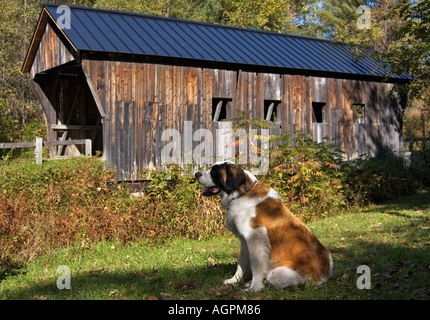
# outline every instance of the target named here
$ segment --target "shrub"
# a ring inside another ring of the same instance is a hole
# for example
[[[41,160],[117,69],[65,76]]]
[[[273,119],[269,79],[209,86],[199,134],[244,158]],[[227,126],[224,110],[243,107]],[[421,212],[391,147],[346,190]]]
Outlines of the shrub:
[[[348,194],[348,200],[357,203],[373,202],[377,203],[395,198],[401,195],[413,194],[421,184],[413,178],[411,170],[408,169],[403,158],[397,156],[391,153],[382,158],[376,158],[362,157],[343,164],[341,169],[344,173],[344,184]]]
[[[276,148],[272,155],[270,174],[264,179],[269,183],[278,191],[295,213],[299,215],[306,220],[314,218],[319,218],[339,211],[347,205],[341,180],[342,173],[339,169],[339,165],[341,161],[341,150],[333,144],[324,143],[317,143],[312,140],[310,135],[297,134],[291,138],[291,133],[286,132],[276,139]]]
[[[426,149],[419,151],[415,151],[411,153],[411,161],[410,168],[413,176],[415,180],[420,182],[424,187],[430,187],[430,149]]]
[[[201,186],[195,183],[194,175],[186,172],[178,166],[172,166],[167,172],[151,170],[147,173],[150,175],[150,180],[146,188],[147,206],[147,210],[153,211],[155,220],[158,224],[163,226],[162,230],[178,236],[184,236],[188,238],[201,238],[216,234],[222,233],[225,229],[224,224],[224,214],[219,204],[217,197],[211,198],[201,197]]]
[[[158,241],[176,237],[203,238],[224,231],[223,215],[215,199],[201,198],[197,186],[189,183],[191,178],[186,176],[182,177],[184,173],[178,168],[173,168],[167,173],[157,173],[149,185],[149,191],[142,197],[131,198],[128,186],[114,183],[114,172],[102,168],[104,164],[96,158],[78,158],[66,160],[46,162],[39,166],[29,162],[16,162],[0,165],[0,258],[0,263],[11,259],[24,261],[53,249],[73,243],[80,243],[83,248],[91,246],[93,242],[102,239],[127,242],[144,239]]]

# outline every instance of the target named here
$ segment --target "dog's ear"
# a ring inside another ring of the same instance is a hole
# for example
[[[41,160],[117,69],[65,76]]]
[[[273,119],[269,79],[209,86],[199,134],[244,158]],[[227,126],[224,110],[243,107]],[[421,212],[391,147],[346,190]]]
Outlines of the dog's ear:
[[[224,169],[223,165],[215,165],[211,167],[210,173],[211,177],[214,184],[220,187],[222,187],[225,185],[226,177],[225,169]]]
[[[246,175],[243,169],[237,165],[226,162],[224,163],[215,165],[212,167],[210,172],[213,182],[227,193],[231,193],[232,191],[239,190],[246,182]]]
[[[242,185],[246,183],[246,175],[243,169],[236,165],[228,164],[230,163],[225,163],[226,176],[225,187],[226,191],[229,192],[236,190],[239,190]]]

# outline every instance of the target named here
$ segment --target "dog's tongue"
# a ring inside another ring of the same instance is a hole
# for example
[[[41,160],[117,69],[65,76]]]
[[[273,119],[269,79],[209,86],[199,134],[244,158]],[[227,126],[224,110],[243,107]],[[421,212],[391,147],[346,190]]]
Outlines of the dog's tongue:
[[[207,196],[207,197],[216,195],[220,191],[219,188],[215,187],[206,187],[202,189],[201,194],[203,196]]]

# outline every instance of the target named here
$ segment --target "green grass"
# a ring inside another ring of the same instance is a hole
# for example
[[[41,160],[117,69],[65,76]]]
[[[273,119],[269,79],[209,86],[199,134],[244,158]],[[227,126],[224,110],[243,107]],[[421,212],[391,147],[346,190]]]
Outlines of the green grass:
[[[239,242],[232,235],[218,236],[202,241],[179,239],[157,244],[146,242],[123,244],[101,241],[89,247],[78,245],[65,248],[37,258],[20,268],[11,266],[0,274],[0,299],[190,299],[390,299],[430,299],[430,191],[423,191],[412,196],[403,197],[394,201],[319,220],[308,224],[320,239],[332,252],[335,266],[334,275],[327,283],[319,286],[302,286],[283,290],[267,287],[258,294],[243,293],[244,283],[234,287],[223,286],[222,281],[234,273],[239,251]],[[71,268],[71,289],[58,290],[56,284],[59,275],[55,272],[60,264]],[[368,265],[371,271],[371,289],[358,290],[356,283],[360,275],[356,272],[359,265]]]

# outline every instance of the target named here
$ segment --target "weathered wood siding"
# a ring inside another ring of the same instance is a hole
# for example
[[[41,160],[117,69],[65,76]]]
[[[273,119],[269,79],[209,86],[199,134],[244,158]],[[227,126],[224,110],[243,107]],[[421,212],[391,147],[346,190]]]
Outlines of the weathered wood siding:
[[[82,63],[85,73],[91,81],[99,103],[104,109],[103,129],[104,157],[113,168],[118,170],[119,180],[142,180],[142,171],[149,168],[161,167],[161,150],[170,141],[162,141],[162,132],[171,129],[176,130],[181,134],[182,140],[186,130],[211,129],[216,140],[216,128],[228,127],[229,123],[213,121],[213,106],[215,99],[228,99],[227,119],[239,116],[239,111],[247,111],[253,118],[265,118],[264,105],[274,102],[277,107],[275,128],[272,133],[283,131],[300,131],[304,133],[312,133],[319,129],[322,136],[342,147],[347,158],[354,157],[362,153],[376,155],[384,148],[399,150],[401,142],[401,106],[396,98],[388,98],[388,93],[393,84],[293,75],[273,74],[142,63],[87,60]],[[324,104],[323,122],[316,124],[312,106],[313,102]],[[364,104],[364,112],[361,124],[354,121],[352,104]],[[183,139],[180,158],[184,156],[184,143]],[[194,147],[199,142],[192,142]],[[187,126],[191,121],[192,127]]]
[[[59,39],[54,30],[47,22],[45,29],[45,31],[40,41],[38,49],[33,62],[32,66],[30,70],[30,76],[32,80],[35,76],[35,75],[42,72],[64,64],[72,61],[75,59],[72,55],[60,39]]]

